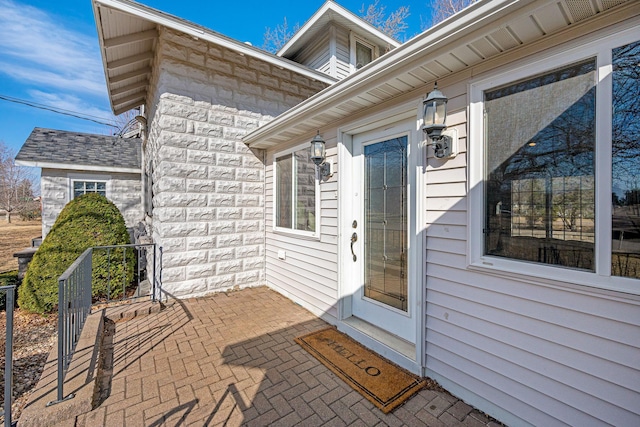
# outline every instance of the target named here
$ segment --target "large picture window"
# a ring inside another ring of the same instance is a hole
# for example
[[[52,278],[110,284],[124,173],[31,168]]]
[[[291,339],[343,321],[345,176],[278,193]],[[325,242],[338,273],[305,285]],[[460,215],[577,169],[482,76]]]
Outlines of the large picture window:
[[[470,242],[470,262],[473,266],[585,284],[640,294],[638,282],[630,279],[640,279],[640,120],[640,43],[630,28],[618,34],[568,49],[521,68],[474,83],[471,88],[471,119],[474,151],[470,150]]]
[[[485,155],[487,160],[485,196],[485,254],[511,258],[592,270],[594,266],[594,224],[595,202],[594,179],[595,123],[595,60],[589,60],[501,88],[485,92]]]
[[[306,146],[302,148],[297,148],[288,152],[276,155],[275,160],[275,225],[277,229],[286,229],[315,234],[317,225],[316,218],[317,194],[316,168],[310,157],[310,149]]]

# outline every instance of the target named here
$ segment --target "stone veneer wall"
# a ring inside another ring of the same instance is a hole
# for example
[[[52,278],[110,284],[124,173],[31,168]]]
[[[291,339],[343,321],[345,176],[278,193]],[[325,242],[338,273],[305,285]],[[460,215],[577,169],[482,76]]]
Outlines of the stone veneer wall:
[[[326,85],[221,47],[161,28],[152,83],[148,135],[144,150],[146,170],[151,172],[153,184],[153,216],[146,219],[155,242],[163,248],[162,281],[164,291],[174,297],[191,297],[229,288],[264,284],[265,244],[264,221],[264,152],[250,149],[240,140],[246,134],[319,91]]]
[[[123,215],[127,228],[133,228],[144,219],[142,201],[142,186],[140,174],[106,172],[102,173],[76,170],[42,169],[41,176],[41,194],[43,202],[42,211],[42,233],[43,238],[47,235],[60,212],[71,199],[71,191],[69,175],[80,175],[87,180],[95,179],[100,181],[105,175],[109,177],[107,188],[107,197],[116,205]]]

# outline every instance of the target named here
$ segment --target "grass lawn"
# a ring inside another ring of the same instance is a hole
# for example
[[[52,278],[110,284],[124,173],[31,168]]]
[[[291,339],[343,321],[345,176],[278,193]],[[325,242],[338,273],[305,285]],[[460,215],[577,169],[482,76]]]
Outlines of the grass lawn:
[[[0,272],[4,272],[8,271],[17,270],[18,266],[17,258],[13,257],[14,253],[31,246],[31,239],[41,235],[41,220],[31,221],[23,221],[17,217],[12,218],[12,223],[6,223],[5,219],[0,216]]]

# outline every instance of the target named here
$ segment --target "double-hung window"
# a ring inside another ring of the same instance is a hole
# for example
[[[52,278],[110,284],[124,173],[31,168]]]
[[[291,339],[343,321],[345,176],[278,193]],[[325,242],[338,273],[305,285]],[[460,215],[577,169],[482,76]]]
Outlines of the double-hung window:
[[[285,231],[290,231],[310,236],[316,236],[318,228],[318,217],[319,191],[315,165],[310,158],[310,150],[308,144],[275,154],[274,171],[275,200],[274,205],[274,222],[276,230]]]
[[[470,149],[470,262],[472,266],[521,273],[635,293],[640,291],[640,271],[640,66],[640,43],[637,39],[637,31],[627,30],[620,34],[575,47],[526,67],[474,83],[471,87],[471,136],[479,143]]]

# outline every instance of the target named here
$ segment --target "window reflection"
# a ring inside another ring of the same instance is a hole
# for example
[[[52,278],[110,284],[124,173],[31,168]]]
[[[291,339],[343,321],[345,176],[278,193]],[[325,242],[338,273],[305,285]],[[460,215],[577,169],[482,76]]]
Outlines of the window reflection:
[[[594,270],[595,224],[594,160],[595,134],[595,60],[585,62],[561,69],[485,93],[486,162],[488,169],[485,190],[485,254],[583,269]]]
[[[612,275],[640,278],[640,122],[639,118],[640,106],[640,41],[613,50],[613,89],[612,156]]]

